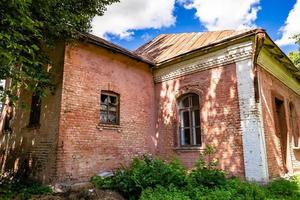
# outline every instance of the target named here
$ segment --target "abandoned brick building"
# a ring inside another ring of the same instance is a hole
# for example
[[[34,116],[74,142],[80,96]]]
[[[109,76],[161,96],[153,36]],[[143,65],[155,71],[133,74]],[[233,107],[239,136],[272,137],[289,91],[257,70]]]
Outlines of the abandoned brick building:
[[[270,38],[264,30],[252,30],[206,32],[200,33],[162,34],[135,51],[131,52],[92,35],[85,34],[76,42],[58,47],[50,55],[54,61],[51,71],[55,76],[53,82],[56,86],[55,90],[43,98],[21,90],[19,104],[15,107],[11,133],[1,132],[0,145],[0,157],[1,175],[18,170],[25,161],[32,170],[32,176],[47,183],[74,183],[87,181],[92,176],[102,171],[114,169],[129,162],[133,156],[145,153],[157,155],[165,159],[178,158],[188,167],[192,167],[200,152],[209,144],[216,149],[215,158],[219,160],[219,168],[223,169],[229,174],[256,181],[265,182],[272,178],[286,174],[300,172],[300,145],[299,141],[300,113],[300,72]],[[1,122],[2,130],[6,111],[7,105],[3,107]],[[21,102],[31,104],[31,109],[21,109]]]

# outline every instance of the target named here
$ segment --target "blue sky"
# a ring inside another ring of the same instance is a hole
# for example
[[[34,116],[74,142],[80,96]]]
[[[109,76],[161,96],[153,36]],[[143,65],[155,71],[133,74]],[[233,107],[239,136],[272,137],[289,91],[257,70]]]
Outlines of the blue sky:
[[[93,22],[93,34],[100,36],[128,49],[132,50],[145,43],[160,34],[167,33],[194,32],[208,31],[228,29],[234,29],[253,28],[257,27],[265,29],[271,37],[286,53],[297,49],[290,37],[296,33],[300,33],[300,0],[204,0],[121,0],[121,2],[108,7],[108,9],[104,16],[96,17]]]

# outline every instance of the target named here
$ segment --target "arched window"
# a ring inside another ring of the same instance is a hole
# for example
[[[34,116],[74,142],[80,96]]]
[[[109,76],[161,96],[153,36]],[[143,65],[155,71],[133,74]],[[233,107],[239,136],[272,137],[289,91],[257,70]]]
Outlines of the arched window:
[[[183,96],[179,99],[179,107],[180,129],[180,145],[183,146],[200,146],[201,144],[201,134],[200,121],[199,100],[199,96],[196,94],[190,93]]]
[[[300,140],[299,142],[300,137],[299,132],[298,119],[295,107],[294,107],[293,103],[291,103],[289,104],[290,112],[290,117],[291,127],[291,131],[293,138],[294,143],[294,147],[300,147]]]

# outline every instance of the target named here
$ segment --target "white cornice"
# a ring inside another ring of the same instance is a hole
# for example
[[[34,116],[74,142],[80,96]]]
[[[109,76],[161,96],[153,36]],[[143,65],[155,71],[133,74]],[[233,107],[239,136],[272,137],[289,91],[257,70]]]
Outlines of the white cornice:
[[[165,67],[159,68],[154,70],[154,78],[155,82],[161,82],[169,80],[186,75],[201,71],[236,62],[251,58],[253,50],[251,41],[246,42],[230,46],[226,48],[210,53],[185,61],[172,65]]]

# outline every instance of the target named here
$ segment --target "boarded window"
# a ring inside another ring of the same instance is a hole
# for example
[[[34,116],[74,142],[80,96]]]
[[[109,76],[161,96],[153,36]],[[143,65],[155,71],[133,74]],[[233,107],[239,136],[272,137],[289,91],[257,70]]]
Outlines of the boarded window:
[[[119,124],[119,95],[113,92],[106,91],[102,91],[101,93],[100,112],[100,123],[105,124]]]
[[[29,127],[38,127],[40,124],[41,105],[41,99],[39,95],[37,94],[33,94],[32,97],[31,105],[30,116],[29,123]]]
[[[182,146],[200,146],[201,144],[201,130],[200,121],[199,100],[199,96],[195,94],[187,94],[180,98],[179,103],[180,125],[180,138],[179,138],[181,147]]]
[[[299,131],[300,131],[299,129],[298,118],[296,110],[293,104],[294,103],[290,103],[290,114],[291,130],[292,134],[294,143],[294,147],[300,147],[300,136]]]

